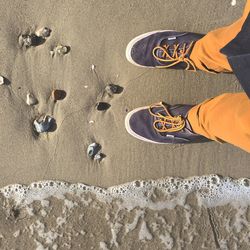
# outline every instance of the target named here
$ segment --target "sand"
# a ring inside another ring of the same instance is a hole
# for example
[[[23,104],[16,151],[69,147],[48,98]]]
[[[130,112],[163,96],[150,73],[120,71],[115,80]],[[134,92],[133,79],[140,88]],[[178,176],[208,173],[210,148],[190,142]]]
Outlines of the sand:
[[[29,184],[34,181],[49,179],[107,187],[139,179],[155,179],[167,176],[176,176],[185,177],[215,173],[236,178],[250,176],[249,162],[250,158],[248,153],[229,144],[219,144],[215,142],[185,146],[157,145],[142,142],[130,136],[126,131],[124,125],[124,118],[131,109],[164,100],[169,103],[187,103],[194,104],[225,92],[237,92],[242,90],[234,75],[224,74],[212,75],[201,72],[195,73],[182,71],[142,69],[134,66],[126,61],[125,50],[127,43],[135,36],[145,32],[161,29],[172,29],[205,33],[213,29],[230,24],[241,15],[245,1],[238,1],[233,7],[230,0],[190,1],[136,0],[124,1],[120,0],[92,1],[79,0],[65,1],[12,0],[12,1],[1,0],[2,12],[0,16],[0,54],[1,58],[0,74],[8,79],[10,84],[0,86],[0,129],[0,146],[1,166],[0,187],[15,183]],[[26,49],[19,47],[18,38],[21,34],[35,31],[43,27],[49,27],[52,31],[50,37],[41,45]],[[32,124],[35,118],[43,114],[51,115],[55,118],[57,126],[56,131],[38,136],[34,134]],[[102,147],[102,151],[106,156],[100,163],[94,162],[87,157],[87,146],[96,140]],[[123,88],[122,93],[110,97],[104,94],[105,86],[111,83],[117,84]],[[59,44],[70,46],[70,52],[63,56],[51,56],[50,52]],[[65,99],[54,102],[51,95],[53,89],[63,89],[66,93]],[[98,101],[108,102],[111,106],[106,112],[96,111],[95,106]],[[29,91],[38,99],[38,104],[34,106],[26,105],[26,96]]]

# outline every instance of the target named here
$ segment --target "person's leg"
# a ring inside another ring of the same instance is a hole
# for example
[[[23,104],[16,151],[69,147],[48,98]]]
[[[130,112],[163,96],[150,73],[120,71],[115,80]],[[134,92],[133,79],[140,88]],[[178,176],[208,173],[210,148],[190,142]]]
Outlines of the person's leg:
[[[206,71],[209,70],[217,72],[231,72],[232,70],[228,62],[227,57],[219,51],[232,40],[236,37],[236,36],[240,31],[245,20],[249,14],[250,10],[250,0],[247,1],[242,17],[230,26],[224,27],[210,32],[202,38],[196,42],[191,53],[190,58],[198,69]]]
[[[221,142],[222,141],[230,143],[247,151],[250,152],[250,103],[249,99],[245,93],[227,93],[211,99],[207,100],[191,109],[188,114],[188,119],[194,132],[204,136],[212,140]]]

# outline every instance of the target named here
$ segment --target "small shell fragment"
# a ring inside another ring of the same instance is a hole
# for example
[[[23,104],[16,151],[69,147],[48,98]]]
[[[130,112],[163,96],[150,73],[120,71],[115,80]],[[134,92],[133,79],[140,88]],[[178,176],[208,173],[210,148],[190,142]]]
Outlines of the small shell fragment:
[[[34,120],[34,122],[35,130],[39,133],[41,133],[48,132],[53,125],[54,121],[55,120],[51,117],[46,115],[46,116],[39,118],[41,119]]]
[[[26,103],[31,106],[34,105],[36,105],[38,102],[37,98],[32,94],[30,93],[28,93],[26,97]]]
[[[117,94],[119,91],[119,86],[114,84],[108,84],[105,88],[106,93],[111,96],[114,94]]]
[[[67,46],[59,45],[55,48],[55,52],[59,55],[62,56],[68,53],[69,52],[69,48]]]
[[[49,37],[52,31],[51,29],[47,27],[44,27],[40,29],[36,32],[36,35],[41,37],[45,38]]]
[[[91,70],[94,71],[96,67],[93,63],[91,66]]]
[[[87,154],[89,158],[94,159],[96,155],[100,152],[101,148],[101,145],[97,143],[92,143],[88,146],[87,150]]]
[[[94,157],[95,162],[96,161],[99,161],[103,158],[102,153],[98,152]]]
[[[2,85],[6,82],[5,81],[3,76],[0,76],[0,85]]]
[[[22,35],[20,36],[19,41],[20,45],[25,46],[27,48],[32,46],[33,44],[32,40],[32,36],[27,34],[28,35]]]

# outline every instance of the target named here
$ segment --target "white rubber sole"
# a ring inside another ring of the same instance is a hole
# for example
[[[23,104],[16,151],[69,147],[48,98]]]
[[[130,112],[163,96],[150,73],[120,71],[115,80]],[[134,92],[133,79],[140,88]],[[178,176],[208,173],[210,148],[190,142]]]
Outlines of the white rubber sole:
[[[130,128],[129,121],[132,115],[137,112],[141,110],[147,109],[150,107],[148,106],[143,106],[145,107],[140,107],[133,110],[128,113],[125,118],[125,127],[128,133],[134,137],[138,139],[143,141],[152,143],[157,144],[172,144],[170,143],[161,143],[150,140],[141,136],[137,134]]]
[[[155,30],[157,31],[153,31],[142,34],[136,37],[129,42],[126,48],[126,57],[128,61],[134,65],[145,68],[156,68],[154,67],[148,66],[144,66],[137,63],[132,59],[131,54],[132,47],[133,47],[135,43],[144,38],[156,33],[160,33],[173,31],[175,30]]]

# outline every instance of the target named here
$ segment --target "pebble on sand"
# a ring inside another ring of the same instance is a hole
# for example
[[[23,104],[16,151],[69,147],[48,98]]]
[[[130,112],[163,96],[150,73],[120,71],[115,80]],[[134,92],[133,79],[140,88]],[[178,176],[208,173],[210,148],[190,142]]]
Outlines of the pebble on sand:
[[[93,143],[92,143],[88,146],[87,150],[87,154],[89,158],[90,158],[97,161],[101,161],[104,156],[101,152],[101,145],[95,142]]]
[[[96,109],[99,111],[105,111],[109,109],[111,105],[109,103],[103,102],[98,102],[96,105]]]
[[[34,120],[34,124],[36,132],[41,133],[48,132],[51,128],[53,125],[53,120],[55,120],[51,117],[47,115],[44,116],[36,120]]]
[[[63,90],[56,89],[52,91],[52,98],[53,98],[55,102],[59,100],[63,100],[66,96],[66,92]]]
[[[3,76],[0,76],[0,85],[2,85],[6,82],[5,81]]]
[[[34,105],[36,105],[38,102],[37,98],[32,94],[30,93],[28,93],[26,97],[26,103],[31,106]]]
[[[42,44],[45,42],[45,38],[35,35],[37,34],[32,33],[30,34],[23,34],[19,36],[19,45],[22,47],[28,48],[41,45]]]

